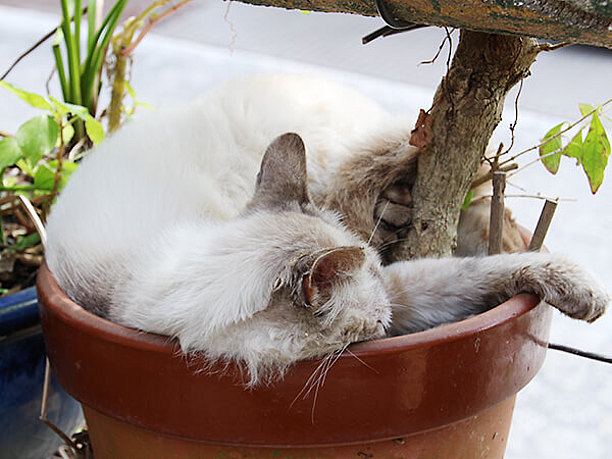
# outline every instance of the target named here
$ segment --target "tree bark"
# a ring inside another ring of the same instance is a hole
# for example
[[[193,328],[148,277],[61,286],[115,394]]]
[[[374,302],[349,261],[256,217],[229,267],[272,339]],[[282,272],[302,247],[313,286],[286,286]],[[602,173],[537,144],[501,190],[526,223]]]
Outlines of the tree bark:
[[[608,0],[523,0],[519,1],[499,0],[464,0],[459,2],[455,0],[384,0],[395,20],[438,26],[446,26],[489,33],[528,36],[612,48],[612,3]],[[375,0],[238,0],[251,4],[317,11],[353,13],[371,16],[378,15]]]
[[[422,149],[418,161],[418,175],[412,190],[414,207],[412,217],[413,224],[404,240],[396,245],[390,254],[390,261],[430,256],[450,256],[456,244],[456,232],[460,210],[493,131],[500,121],[506,93],[519,81],[529,75],[529,69],[540,49],[535,39],[510,36],[494,35],[463,30],[450,70],[437,89],[431,112],[433,119],[433,140]]]

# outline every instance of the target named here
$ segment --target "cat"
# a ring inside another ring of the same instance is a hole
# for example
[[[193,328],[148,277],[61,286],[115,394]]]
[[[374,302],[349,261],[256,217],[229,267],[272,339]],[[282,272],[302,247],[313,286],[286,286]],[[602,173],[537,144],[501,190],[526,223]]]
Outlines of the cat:
[[[502,254],[497,256],[400,261],[384,267],[380,253],[394,236],[393,226],[409,224],[410,192],[404,183],[414,177],[418,149],[409,145],[410,119],[391,115],[353,90],[320,79],[294,76],[259,76],[227,83],[186,108],[154,112],[130,123],[88,155],[62,192],[48,219],[47,263],[62,289],[77,303],[99,315],[126,326],[178,338],[183,352],[236,362],[247,371],[250,385],[281,376],[297,360],[324,356],[345,348],[349,343],[422,330],[485,311],[520,292],[532,292],[573,318],[591,321],[603,314],[610,296],[590,274],[576,264],[555,255],[535,253]],[[384,207],[392,208],[384,225]]]

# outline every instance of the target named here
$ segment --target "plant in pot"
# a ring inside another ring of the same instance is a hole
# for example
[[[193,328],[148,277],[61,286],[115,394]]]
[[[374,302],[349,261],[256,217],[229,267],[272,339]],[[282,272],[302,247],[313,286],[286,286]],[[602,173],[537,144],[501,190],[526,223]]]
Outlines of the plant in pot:
[[[358,345],[335,363],[333,376],[338,385],[334,388],[330,377],[316,401],[295,399],[311,374],[319,381],[314,361],[296,366],[281,385],[246,392],[234,382],[240,375],[236,368],[228,368],[224,376],[196,373],[176,352],[176,344],[165,339],[128,330],[87,314],[64,297],[44,268],[39,279],[44,306],[43,313],[54,366],[65,386],[84,403],[96,447],[96,453],[103,457],[143,455],[167,457],[170,451],[206,457],[229,452],[226,448],[209,443],[231,444],[229,451],[257,456],[279,454],[308,457],[317,454],[402,454],[409,450],[426,452],[426,441],[439,443],[439,454],[451,456],[461,444],[473,452],[482,438],[493,439],[485,446],[498,456],[504,445],[512,394],[526,382],[538,368],[543,356],[542,342],[546,342],[547,313],[544,307],[533,308],[535,301],[511,310],[499,308],[505,315],[494,319],[488,312],[486,331],[495,330],[493,335],[473,335],[474,330],[482,330],[482,323],[474,321],[396,340]],[[440,397],[430,376],[453,386],[453,394]],[[167,406],[156,405],[147,413],[146,408],[162,388],[170,401]],[[245,414],[245,424],[256,429],[247,433],[243,426],[231,431],[237,409]],[[490,379],[476,384],[478,391],[468,396],[476,375],[491,374],[502,379]],[[100,372],[121,375],[111,383],[96,387]],[[503,342],[510,345],[495,357],[488,352]],[[451,356],[459,365],[446,368],[444,353]],[[95,362],[96,366],[74,369],[74,362]],[[469,356],[475,356],[481,371],[468,364]],[[127,383],[128,376],[136,376],[137,382],[148,381],[146,385]],[[503,334],[509,329],[518,334],[511,339]],[[89,337],[75,346],[77,337],[84,334]],[[350,399],[358,399],[361,406],[356,408]],[[298,421],[287,429],[288,418]],[[422,360],[424,354],[431,354],[433,360]],[[389,407],[396,405],[399,409],[390,413]],[[211,394],[218,404],[203,394]],[[187,381],[176,384],[185,375]],[[462,393],[459,400],[451,395]],[[383,398],[371,397],[382,392]],[[467,323],[469,331],[461,329]],[[192,440],[181,442],[180,437]]]
[[[117,129],[125,118],[131,116],[138,104],[127,80],[129,53],[120,53],[129,46],[135,46],[134,37],[154,11],[169,2],[161,1],[155,2],[138,16],[129,18],[118,33],[114,34],[127,1],[117,1],[103,16],[103,2],[89,1],[83,10],[80,2],[61,0],[62,22],[35,45],[19,57],[0,79],[0,86],[43,114],[28,119],[12,134],[0,130],[0,365],[3,377],[0,404],[4,413],[0,438],[1,456],[38,458],[53,453],[62,442],[72,442],[63,432],[71,433],[84,423],[80,407],[45,370],[45,352],[34,284],[36,271],[43,261],[44,223],[52,204],[91,145],[100,143],[105,135],[100,119],[109,116],[109,132]],[[57,75],[61,97],[54,97],[50,92],[44,96],[24,90],[5,80],[15,65],[50,38],[56,68],[51,76]],[[108,109],[100,110],[98,100],[104,86],[103,69],[107,69],[112,93]],[[81,22],[86,16],[88,27],[81,32]],[[42,404],[41,418],[54,432],[37,419]],[[107,56],[115,54],[115,59],[107,65]],[[129,95],[135,99],[129,106],[125,99]],[[45,394],[41,394],[45,379]]]

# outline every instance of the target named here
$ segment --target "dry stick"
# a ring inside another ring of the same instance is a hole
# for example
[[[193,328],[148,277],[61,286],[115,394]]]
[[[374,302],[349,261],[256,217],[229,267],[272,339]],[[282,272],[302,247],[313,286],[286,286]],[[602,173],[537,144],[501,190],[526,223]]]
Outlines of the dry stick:
[[[542,247],[556,209],[558,204],[558,200],[547,199],[544,205],[534,233],[530,242],[528,250],[531,251],[538,252]]]
[[[493,195],[491,200],[490,219],[489,244],[489,255],[501,254],[502,249],[503,224],[504,214],[504,195],[506,183],[506,173],[502,171],[495,171],[493,174]]]
[[[51,375],[50,364],[47,357],[46,361],[43,390],[41,410],[39,419],[52,430],[69,446],[76,449],[76,446],[72,440],[59,428],[53,423],[47,419],[47,407],[49,394],[49,390],[51,381]]]
[[[49,389],[51,380],[51,371],[48,357],[46,360],[42,399],[40,416],[39,419],[52,430],[69,446],[76,449],[76,446],[72,440],[63,431],[47,418],[47,409],[49,393]],[[15,197],[15,200],[18,200],[26,211],[40,236],[41,242],[43,249],[46,249],[47,241],[46,232],[43,224],[35,209],[31,203],[26,197],[20,195]]]

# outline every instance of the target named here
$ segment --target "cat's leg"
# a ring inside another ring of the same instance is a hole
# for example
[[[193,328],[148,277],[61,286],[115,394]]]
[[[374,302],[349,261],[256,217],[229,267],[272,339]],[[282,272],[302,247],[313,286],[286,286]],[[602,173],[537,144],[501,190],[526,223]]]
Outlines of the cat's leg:
[[[456,321],[485,311],[521,292],[532,293],[571,317],[591,322],[602,314],[610,301],[610,294],[590,274],[577,264],[557,255],[534,253],[519,253],[483,257],[431,259],[397,262],[383,268],[383,276],[387,292],[394,307],[391,334],[400,334],[422,330],[445,323]]]

